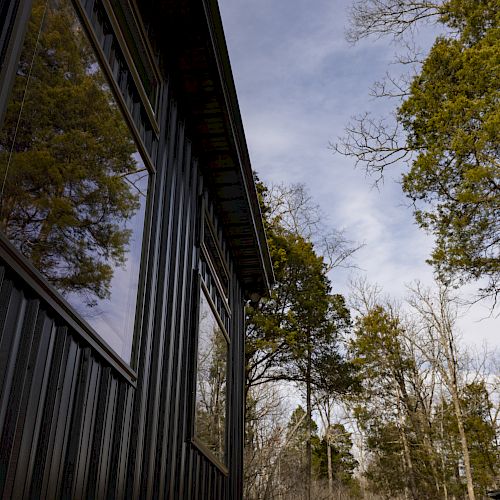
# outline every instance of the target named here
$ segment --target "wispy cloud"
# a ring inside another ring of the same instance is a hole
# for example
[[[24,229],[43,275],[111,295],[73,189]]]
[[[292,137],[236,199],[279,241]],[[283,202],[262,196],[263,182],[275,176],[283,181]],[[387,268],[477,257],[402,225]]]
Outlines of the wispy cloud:
[[[393,60],[395,49],[387,40],[367,40],[353,47],[344,40],[348,0],[219,0],[248,143],[254,169],[267,182],[305,183],[333,226],[346,229],[350,238],[367,244],[356,256],[356,263],[372,282],[378,282],[387,293],[401,297],[406,293],[405,284],[417,278],[430,284],[432,280],[432,270],[425,262],[432,248],[432,239],[415,226],[411,209],[399,186],[400,170],[390,171],[380,191],[372,188],[373,180],[365,177],[363,171],[354,169],[351,160],[334,155],[327,145],[341,135],[350,117],[369,109],[376,113],[390,114],[393,104],[369,97],[369,89],[373,82],[382,78]],[[493,322],[482,322],[479,333],[472,318],[483,314],[471,312],[462,322],[465,338],[472,329],[471,339],[477,335],[499,344]],[[338,271],[331,275],[337,289],[345,293],[350,272]],[[432,29],[421,33],[421,42],[428,46],[432,37]]]

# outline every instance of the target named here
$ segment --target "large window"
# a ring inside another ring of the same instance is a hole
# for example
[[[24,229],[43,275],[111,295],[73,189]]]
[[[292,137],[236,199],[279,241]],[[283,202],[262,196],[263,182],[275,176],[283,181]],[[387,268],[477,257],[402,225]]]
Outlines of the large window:
[[[228,331],[230,314],[225,295],[228,289],[221,285],[222,281],[228,286],[227,275],[222,259],[209,225],[205,223],[204,240],[202,247],[202,255],[200,265],[201,285],[199,306],[196,379],[195,436],[197,442],[222,465],[226,466],[226,455],[227,384],[229,341]],[[213,245],[209,247],[206,241],[211,241]],[[224,275],[220,278],[220,272],[224,270]]]
[[[198,335],[198,342],[196,392],[196,436],[221,462],[225,464],[226,434],[226,400],[228,343],[226,335],[204,290],[202,290],[200,300],[200,309]]]
[[[70,0],[35,0],[11,95],[0,132],[0,230],[77,311],[127,363],[131,357],[149,174],[111,88]]]

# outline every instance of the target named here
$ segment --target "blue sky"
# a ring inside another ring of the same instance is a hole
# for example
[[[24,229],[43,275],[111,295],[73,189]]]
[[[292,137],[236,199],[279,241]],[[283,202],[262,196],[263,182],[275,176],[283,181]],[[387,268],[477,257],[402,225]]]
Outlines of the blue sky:
[[[367,178],[363,170],[355,168],[352,160],[333,154],[329,147],[342,133],[351,116],[367,111],[377,114],[390,114],[397,104],[370,97],[369,90],[374,82],[383,78],[388,69],[397,75],[401,71],[393,62],[397,47],[388,39],[363,41],[355,46],[348,44],[344,38],[349,0],[219,0],[247,141],[254,170],[267,183],[304,183],[327,216],[330,226],[345,229],[352,240],[365,243],[365,247],[356,254],[355,263],[370,282],[377,283],[389,294],[396,298],[403,298],[406,284],[416,279],[431,284],[433,272],[425,262],[432,247],[432,239],[414,224],[412,213],[398,183],[401,170],[397,168],[387,174],[384,183],[379,189],[373,188],[373,179]],[[473,307],[460,321],[459,326],[467,343],[480,344],[484,339],[492,346],[500,344],[498,319],[484,319],[489,312],[484,304]],[[336,270],[331,277],[335,291],[347,292],[347,284],[352,271]],[[419,43],[427,48],[433,38],[431,28],[419,33]]]

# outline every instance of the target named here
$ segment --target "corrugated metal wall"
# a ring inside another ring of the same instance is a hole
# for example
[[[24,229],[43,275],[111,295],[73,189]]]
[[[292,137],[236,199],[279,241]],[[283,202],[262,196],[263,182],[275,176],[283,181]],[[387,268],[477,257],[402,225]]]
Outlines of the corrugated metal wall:
[[[240,499],[241,485],[243,426],[243,297],[234,269],[230,269],[231,342],[230,349],[228,456],[229,476],[225,475],[190,442],[194,392],[193,364],[195,357],[193,338],[196,332],[197,270],[199,255],[199,232],[204,209],[210,214],[219,238],[224,237],[207,194],[192,145],[167,84],[163,86],[158,116],[161,132],[158,140],[150,131],[128,78],[124,77],[119,58],[111,53],[113,45],[95,13],[94,1],[84,3],[106,57],[117,67],[112,68],[136,125],[156,167],[144,298],[141,332],[136,364],[137,381],[131,381],[70,321],[60,313],[34,283],[17,272],[10,259],[0,259],[0,491],[4,498],[107,498]]]
[[[0,385],[1,391],[0,422],[1,436],[0,477],[4,498],[80,498],[84,496],[97,496],[103,498],[124,483],[118,479],[124,476],[133,397],[133,388],[98,358],[86,344],[10,271],[2,266],[0,296]]]

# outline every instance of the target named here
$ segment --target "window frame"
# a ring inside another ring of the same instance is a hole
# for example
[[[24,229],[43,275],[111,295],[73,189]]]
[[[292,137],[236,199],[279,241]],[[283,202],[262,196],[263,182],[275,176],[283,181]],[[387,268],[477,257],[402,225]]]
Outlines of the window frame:
[[[217,238],[215,230],[208,214],[205,214],[203,221],[201,240],[200,244],[205,260],[209,267],[212,278],[213,278],[223,302],[229,316],[231,316],[231,310],[228,298],[231,285],[230,277],[227,263],[225,260]],[[219,262],[226,277],[227,283],[227,293],[225,290],[218,272],[212,258],[210,251],[205,243],[205,238],[207,231],[215,244],[216,257]]]
[[[194,346],[192,354],[193,364],[192,382],[193,386],[191,436],[190,442],[212,463],[227,477],[229,473],[229,432],[231,415],[230,408],[230,396],[231,352],[231,343],[230,327],[231,313],[228,300],[223,291],[209,253],[204,243],[204,233],[207,227],[215,237],[213,226],[206,212],[202,218],[200,244],[200,261],[202,255],[208,266],[208,271],[216,286],[216,290],[222,300],[221,304],[226,311],[229,321],[228,327],[225,326],[209,289],[199,270],[196,275],[194,290],[196,299],[196,306],[194,310]],[[226,384],[224,457],[223,462],[214,454],[197,434],[196,425],[197,416],[196,412],[198,359],[200,312],[202,296],[203,294],[225,338],[227,345],[226,372]],[[214,237],[220,257],[223,257],[217,239]],[[227,265],[223,259],[222,261],[227,273]],[[230,291],[230,281],[228,286]]]
[[[126,121],[133,135],[140,154],[151,174],[156,174],[156,167],[141,138],[140,133],[135,122],[128,108],[124,97],[115,78],[113,76],[112,69],[100,43],[90,20],[79,0],[67,0],[72,4],[81,23],[102,69],[110,85],[114,96],[118,103]],[[138,90],[143,108],[147,110],[148,100],[144,101],[139,87],[143,88],[132,58],[128,59],[126,55],[128,50],[124,41],[124,37],[118,24],[115,25],[111,20],[104,0],[95,0],[101,3],[107,15],[117,43],[122,51],[130,73]],[[160,92],[161,88],[157,91]]]
[[[156,168],[142,140],[137,126],[129,110],[90,20],[79,0],[66,0],[71,5],[110,88],[143,162],[148,171],[148,193],[146,198],[137,291],[136,310],[134,318],[132,344],[129,362],[125,361],[107,342],[104,337],[79,314],[62,295],[8,239],[4,234],[0,232],[0,259],[17,272],[32,289],[85,341],[121,375],[134,388],[137,383],[138,353],[145,321],[145,309],[147,290],[146,283],[149,265],[149,249],[150,245],[156,181]],[[9,40],[6,41],[5,58],[0,69],[0,127],[2,126],[8,103],[12,93],[17,68],[24,43],[28,25],[32,12],[33,4],[32,0],[20,0],[17,11],[12,22]],[[124,52],[121,41],[113,24],[111,32],[120,48]],[[136,79],[128,60],[127,67],[138,89],[139,83]],[[162,92],[162,84],[160,79],[158,90],[158,97]],[[0,29],[5,30],[7,26],[3,25]],[[96,0],[104,6],[102,0]]]
[[[111,4],[110,0],[100,0],[107,15],[119,46],[123,54],[135,83],[144,108],[147,114],[153,129],[158,137],[160,130],[157,118],[161,86],[161,78],[160,71],[152,55],[152,49],[145,34],[145,29],[138,15],[137,8],[133,1],[125,2],[133,19],[134,26],[140,37],[140,41],[135,40],[136,46],[141,46],[147,60],[147,64],[155,79],[154,102],[150,100],[145,89],[141,78],[125,36]]]

